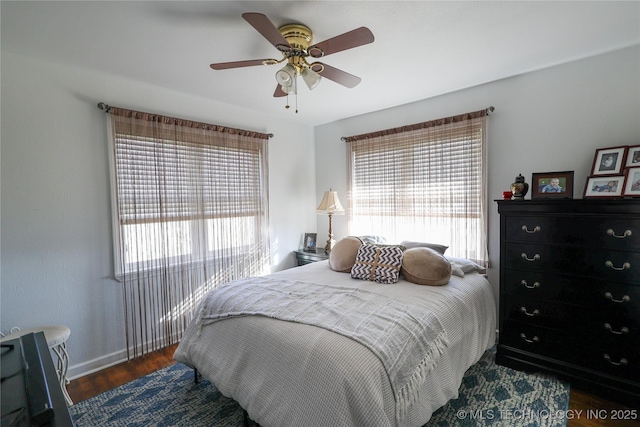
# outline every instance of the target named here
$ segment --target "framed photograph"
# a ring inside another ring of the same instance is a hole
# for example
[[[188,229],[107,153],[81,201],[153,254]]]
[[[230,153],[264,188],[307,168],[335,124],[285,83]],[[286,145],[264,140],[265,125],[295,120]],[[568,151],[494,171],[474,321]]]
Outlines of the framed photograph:
[[[317,233],[305,233],[304,238],[304,246],[303,250],[305,251],[314,252],[316,251],[317,241]]]
[[[619,146],[621,147],[616,147],[597,149],[595,155],[591,175],[618,175],[622,173],[622,170],[625,164],[625,157],[628,146]]]
[[[562,172],[532,173],[531,199],[544,198],[573,198],[573,185],[574,171],[566,171]]]
[[[624,174],[619,176],[591,176],[587,178],[585,189],[584,198],[607,197],[621,197],[625,178]]]
[[[638,146],[629,146],[628,149],[626,164],[625,166],[628,168],[631,167],[640,167],[640,145],[636,145]]]
[[[626,177],[624,187],[623,195],[625,196],[640,197],[640,166],[636,167],[631,167],[626,170]]]

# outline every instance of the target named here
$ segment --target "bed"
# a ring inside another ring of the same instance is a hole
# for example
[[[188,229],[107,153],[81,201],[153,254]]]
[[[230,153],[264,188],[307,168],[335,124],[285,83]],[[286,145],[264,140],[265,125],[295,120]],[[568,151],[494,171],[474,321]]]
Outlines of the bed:
[[[320,292],[326,308],[337,305],[324,292],[334,292],[362,295],[372,299],[362,306],[366,309],[377,304],[380,298],[392,301],[406,311],[407,307],[432,315],[437,320],[431,332],[441,338],[441,345],[433,347],[429,366],[412,375],[413,387],[409,401],[400,401],[398,379],[385,358],[371,348],[366,340],[349,337],[340,330],[316,326],[313,321],[299,322],[266,314],[242,312],[213,318],[204,314],[207,297],[199,309],[197,317],[188,327],[174,355],[176,360],[196,369],[225,395],[237,401],[254,421],[265,427],[310,426],[350,426],[387,427],[422,426],[430,419],[433,412],[458,395],[463,375],[495,341],[496,309],[493,291],[485,276],[472,269],[459,269],[465,260],[451,259],[455,271],[445,286],[422,286],[411,283],[401,277],[397,283],[385,284],[353,279],[349,274],[333,271],[326,260],[256,278],[233,282],[220,288],[235,287],[235,295],[243,295],[253,285],[287,290],[288,296],[299,285]],[[423,328],[424,320],[415,323]],[[341,296],[335,301],[343,301],[347,297]],[[420,315],[410,312],[413,319]],[[391,364],[397,360],[392,354]]]

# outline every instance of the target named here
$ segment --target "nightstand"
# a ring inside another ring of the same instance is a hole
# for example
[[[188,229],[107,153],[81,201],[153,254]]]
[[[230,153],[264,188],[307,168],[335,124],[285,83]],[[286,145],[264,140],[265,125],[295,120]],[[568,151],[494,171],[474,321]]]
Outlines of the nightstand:
[[[299,250],[295,251],[296,256],[298,265],[299,266],[315,262],[326,260],[329,258],[329,254],[325,253],[325,249],[317,249],[314,251],[307,251]]]

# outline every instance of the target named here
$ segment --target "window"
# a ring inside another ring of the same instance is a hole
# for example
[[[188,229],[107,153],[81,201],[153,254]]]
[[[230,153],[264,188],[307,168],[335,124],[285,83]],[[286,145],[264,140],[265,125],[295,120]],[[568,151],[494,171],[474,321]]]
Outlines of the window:
[[[486,193],[484,152],[485,148],[485,111],[384,131],[347,138],[350,156],[350,233],[355,235],[376,234],[395,242],[403,240],[425,241],[449,245],[448,255],[463,257],[485,264],[487,260],[486,241]]]
[[[151,350],[173,343],[181,334],[191,318],[202,295],[220,283],[267,272],[270,265],[268,230],[267,135],[180,120],[120,109],[111,108],[109,131],[111,144],[113,217],[115,260],[115,275],[124,285],[128,344],[133,346],[134,352],[151,340]]]

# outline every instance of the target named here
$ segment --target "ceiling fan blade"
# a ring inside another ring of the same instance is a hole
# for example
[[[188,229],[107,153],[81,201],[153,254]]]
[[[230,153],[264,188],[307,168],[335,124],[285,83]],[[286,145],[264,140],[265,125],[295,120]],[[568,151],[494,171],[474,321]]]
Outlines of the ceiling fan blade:
[[[278,84],[274,92],[273,96],[276,97],[280,97],[287,96],[287,92],[286,94],[282,89],[281,85]]]
[[[316,64],[320,64],[324,67],[321,71],[317,71],[321,76],[347,87],[352,88],[356,86],[360,83],[361,79],[358,77],[341,70],[322,63],[313,63]]]
[[[276,61],[272,59],[257,59],[255,60],[250,60],[230,62],[218,63],[210,64],[210,67],[215,70],[220,70],[245,67],[261,65],[266,65],[270,62],[267,61]]]
[[[269,19],[266,15],[258,13],[245,13],[241,16],[251,25],[276,48],[284,53],[292,49],[287,41]]]
[[[316,44],[308,48],[309,55],[316,58],[328,55],[345,50],[374,42],[374,37],[371,31],[365,27],[361,27]]]

